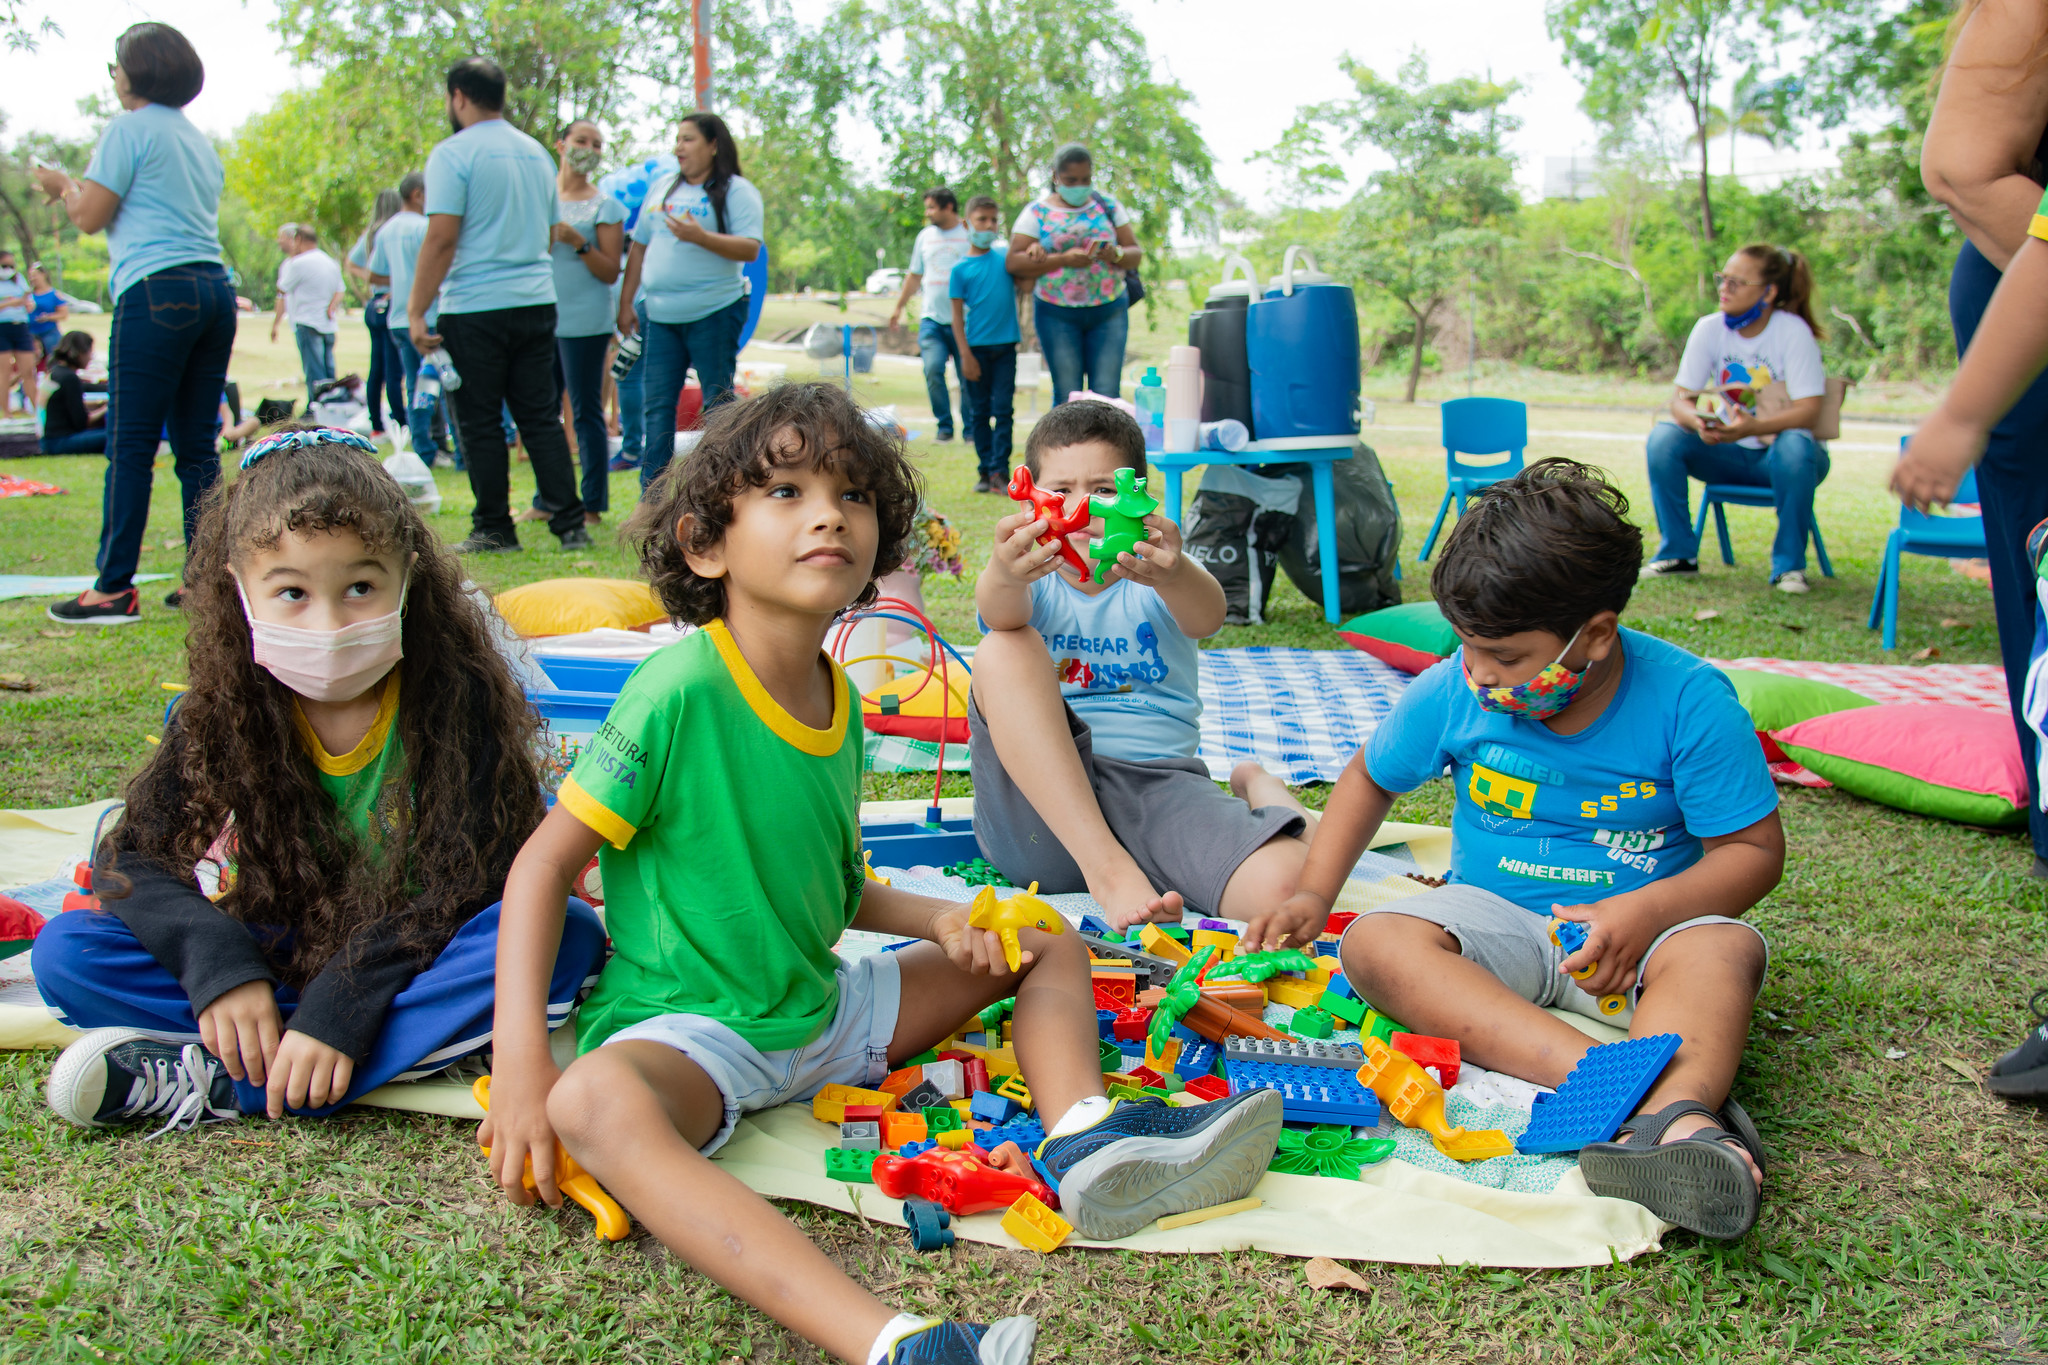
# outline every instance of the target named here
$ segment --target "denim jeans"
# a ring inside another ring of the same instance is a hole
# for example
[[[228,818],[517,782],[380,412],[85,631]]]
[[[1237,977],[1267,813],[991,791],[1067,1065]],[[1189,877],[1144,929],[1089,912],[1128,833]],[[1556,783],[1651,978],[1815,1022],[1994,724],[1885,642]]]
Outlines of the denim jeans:
[[[960,370],[956,339],[950,325],[924,317],[919,324],[919,347],[931,410],[941,439],[948,439],[955,432],[946,377],[947,361],[951,359],[960,382],[963,427],[972,427],[973,419],[967,383]]]
[[[335,335],[303,324],[294,324],[294,331],[307,393],[306,404],[310,408],[317,385],[335,377],[334,360]]]
[[[980,368],[980,379],[967,381],[963,393],[963,405],[968,407],[967,426],[975,448],[979,474],[1006,482],[1012,449],[1013,411],[1017,346],[1015,342],[988,346],[971,346],[972,354]]]
[[[1072,391],[1082,388],[1110,397],[1119,397],[1128,327],[1128,301],[1121,296],[1108,303],[1083,307],[1050,304],[1033,296],[1034,321],[1051,380],[1053,405],[1065,402]]]
[[[581,498],[586,512],[601,514],[609,509],[608,486],[609,439],[604,416],[602,394],[606,358],[611,338],[609,333],[590,336],[557,338],[558,362],[563,384],[570,402],[577,441],[577,455],[581,470]]]
[[[583,528],[584,513],[562,423],[554,377],[556,311],[553,303],[465,313],[441,312],[437,327],[462,382],[451,398],[475,503],[471,536],[504,544],[518,541],[509,504],[509,449],[500,416],[508,407],[529,457],[540,503],[551,510],[548,526],[558,537]]]
[[[433,431],[433,419],[440,399],[430,399],[415,406],[414,402],[422,357],[405,329],[392,329],[389,334],[403,378],[404,411],[411,436],[412,449],[430,466],[439,452]]]
[[[1778,522],[1771,555],[1771,576],[1804,569],[1816,487],[1827,477],[1831,462],[1827,449],[1803,428],[1781,431],[1772,445],[1760,451],[1732,443],[1714,445],[1675,423],[1659,423],[1648,438],[1647,454],[1652,500],[1663,543],[1651,558],[1697,560],[1700,550],[1689,505],[1689,479],[1772,489]]]
[[[219,479],[218,414],[237,327],[235,298],[224,268],[215,262],[172,266],[136,282],[119,296],[112,321],[107,450],[110,457],[104,483],[102,532],[97,558],[96,591],[115,594],[131,587],[147,525],[155,455],[167,429],[181,488],[184,533],[188,552],[197,527],[199,498]]]
[[[401,420],[406,396],[392,335],[386,325],[390,298],[388,294],[374,296],[366,306],[363,319],[370,341],[370,363],[366,382],[368,410],[373,431],[381,434],[384,430],[384,410],[387,400],[393,423]]]
[[[739,337],[748,312],[748,299],[743,297],[727,307],[692,322],[674,324],[644,320],[645,347],[638,368],[643,371],[643,446],[640,478],[643,491],[661,473],[673,456],[677,408],[689,369],[695,367],[703,393],[705,411],[731,400]]]
[[[39,453],[47,455],[63,455],[93,453],[106,453],[108,431],[103,424],[53,438],[46,435],[40,438],[38,444]]]

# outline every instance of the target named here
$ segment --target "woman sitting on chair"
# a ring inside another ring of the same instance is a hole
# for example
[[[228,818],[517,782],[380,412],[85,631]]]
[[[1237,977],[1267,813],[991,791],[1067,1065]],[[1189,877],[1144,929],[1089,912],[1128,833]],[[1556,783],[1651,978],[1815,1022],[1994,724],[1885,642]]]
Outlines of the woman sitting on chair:
[[[1683,350],[1668,422],[1657,424],[1647,441],[1649,480],[1662,543],[1643,573],[1644,578],[1698,573],[1698,541],[1689,503],[1688,479],[1771,489],[1778,520],[1771,558],[1771,585],[1786,593],[1807,593],[1805,562],[1816,488],[1830,470],[1829,452],[1813,435],[1826,392],[1825,368],[1818,342],[1824,333],[1812,314],[1813,280],[1807,261],[1795,252],[1759,242],[1739,249],[1716,276],[1719,309],[1697,321]],[[1701,413],[1698,401],[1703,394],[1713,399],[1713,412]]]

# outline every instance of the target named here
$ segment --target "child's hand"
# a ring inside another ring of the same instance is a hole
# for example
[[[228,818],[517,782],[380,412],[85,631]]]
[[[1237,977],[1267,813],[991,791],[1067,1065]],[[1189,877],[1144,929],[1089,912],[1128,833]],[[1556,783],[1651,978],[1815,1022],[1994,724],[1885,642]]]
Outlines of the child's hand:
[[[1016,586],[1024,586],[1053,572],[1059,556],[1058,541],[1040,546],[1036,539],[1048,530],[1048,523],[1031,508],[1000,519],[995,528],[995,540],[990,566]]]
[[[1171,580],[1183,562],[1181,529],[1171,520],[1155,512],[1144,519],[1148,538],[1133,547],[1133,551],[1118,555],[1113,576],[1126,578],[1156,588]]]
[[[208,1052],[222,1062],[230,1077],[257,1086],[264,1085],[279,1046],[283,1029],[271,982],[260,979],[244,983],[218,996],[197,1019],[201,1041]]]
[[[276,1049],[267,1086],[266,1109],[270,1119],[282,1118],[287,1107],[294,1109],[321,1108],[340,1100],[347,1093],[353,1070],[353,1059],[330,1046],[296,1030],[288,1030]]]
[[[1660,930],[1644,905],[1629,893],[1578,906],[1552,905],[1554,916],[1587,925],[1587,939],[1579,951],[1566,957],[1559,969],[1568,974],[1597,961],[1598,969],[1589,977],[1576,983],[1581,989],[1595,996],[1624,993],[1634,986],[1639,965]]]
[[[514,1205],[530,1206],[537,1198],[551,1207],[561,1207],[563,1198],[556,1183],[556,1135],[547,1116],[547,1098],[561,1072],[546,1051],[523,1063],[501,1052],[495,1056],[490,1089],[490,1106],[478,1130],[479,1145],[489,1148],[489,1163],[493,1178]],[[523,1179],[530,1158],[537,1189],[529,1191]]]
[[[1249,921],[1240,941],[1240,952],[1275,950],[1290,947],[1304,947],[1315,940],[1328,920],[1329,909],[1318,897],[1297,893],[1274,910],[1255,916]]]
[[[928,925],[927,938],[944,950],[955,965],[965,971],[980,975],[1002,976],[1010,973],[999,936],[995,931],[975,929],[969,925],[970,903],[948,903],[935,910]],[[1020,966],[1029,964],[1035,955],[1028,949],[1020,949]]]
[[[1932,505],[1950,502],[1963,477],[1973,468],[1984,452],[1988,434],[1980,429],[1954,420],[1940,410],[1919,425],[1893,470],[1890,484],[1905,505],[1924,512]]]

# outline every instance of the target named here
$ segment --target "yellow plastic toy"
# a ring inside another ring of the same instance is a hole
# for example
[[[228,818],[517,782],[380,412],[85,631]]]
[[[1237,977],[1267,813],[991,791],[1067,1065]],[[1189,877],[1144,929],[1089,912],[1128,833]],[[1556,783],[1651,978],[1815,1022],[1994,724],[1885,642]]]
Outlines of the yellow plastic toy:
[[[1031,1194],[1020,1194],[1001,1219],[1000,1227],[1027,1247],[1044,1254],[1054,1251],[1073,1231],[1073,1226]]]
[[[1057,936],[1067,931],[1064,918],[1049,905],[1036,897],[1037,884],[1034,880],[1025,891],[999,902],[992,887],[983,886],[970,905],[969,923],[972,928],[997,931],[1000,939],[1007,967],[1013,974],[1021,967],[1021,950],[1018,935],[1019,930],[1029,927]]]
[[[1140,946],[1146,951],[1177,965],[1187,962],[1192,955],[1188,949],[1154,924],[1146,924],[1140,929],[1139,938]]]
[[[878,1090],[867,1090],[835,1083],[826,1085],[815,1095],[812,1103],[814,1119],[836,1125],[845,1121],[844,1109],[848,1106],[880,1106],[884,1111],[898,1111],[898,1096]]]
[[[557,1185],[563,1195],[585,1208],[594,1218],[598,1235],[605,1240],[616,1242],[624,1239],[630,1232],[631,1220],[619,1204],[609,1196],[596,1179],[578,1165],[557,1140],[555,1149]],[[478,1104],[488,1112],[489,1106],[490,1076],[483,1076],[474,1081],[472,1093]],[[536,1189],[530,1157],[526,1164],[523,1182],[527,1189]],[[481,1150],[487,1158],[492,1148],[484,1145]]]
[[[1438,1151],[1458,1161],[1473,1161],[1512,1154],[1515,1146],[1505,1133],[1498,1130],[1469,1131],[1450,1126],[1445,1116],[1443,1087],[1414,1061],[1388,1047],[1379,1039],[1368,1034],[1361,1037],[1368,1061],[1357,1073],[1360,1082],[1376,1094],[1396,1120],[1429,1133]]]

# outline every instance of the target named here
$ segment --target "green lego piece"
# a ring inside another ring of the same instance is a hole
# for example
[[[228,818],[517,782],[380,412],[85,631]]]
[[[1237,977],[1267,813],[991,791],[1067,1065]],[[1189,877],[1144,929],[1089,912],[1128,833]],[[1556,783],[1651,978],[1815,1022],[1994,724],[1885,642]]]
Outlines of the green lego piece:
[[[947,1105],[923,1108],[921,1112],[926,1121],[928,1137],[935,1139],[941,1133],[964,1128],[965,1124],[958,1110]]]
[[[1141,1097],[1151,1097],[1163,1100],[1169,1098],[1170,1092],[1162,1087],[1147,1086],[1141,1088]]]
[[[1376,1011],[1368,1011],[1366,1018],[1360,1025],[1362,1033],[1378,1038],[1384,1043],[1391,1045],[1391,1039],[1394,1032],[1398,1031],[1407,1032],[1405,1026]]]
[[[1104,1072],[1119,1072],[1123,1064],[1123,1055],[1121,1049],[1111,1040],[1100,1040],[1098,1049],[1099,1065]]]
[[[878,1154],[874,1151],[829,1148],[824,1151],[825,1172],[828,1178],[843,1182],[873,1184],[872,1167]]]
[[[1149,536],[1142,520],[1158,510],[1159,502],[1145,494],[1146,480],[1137,477],[1135,470],[1124,468],[1116,470],[1114,477],[1117,495],[1112,501],[1092,497],[1089,502],[1090,514],[1104,519],[1104,536],[1090,541],[1088,555],[1099,563],[1095,578],[1098,583],[1105,581],[1119,554],[1131,552]]]
[[[1109,1086],[1107,1091],[1108,1097],[1138,1101],[1142,1101],[1151,1097],[1145,1089],[1118,1083]]]
[[[1317,1039],[1326,1039],[1332,1036],[1335,1026],[1332,1016],[1323,1010],[1315,1008],[1303,1008],[1296,1011],[1288,1022],[1289,1029],[1299,1037]]]
[[[1164,933],[1179,942],[1185,943],[1191,941],[1192,933],[1184,924],[1170,923],[1156,926]]]
[[[1318,1000],[1318,1008],[1353,1028],[1359,1027],[1364,1018],[1368,1007],[1355,997],[1340,995],[1327,989]]]
[[[927,1051],[905,1061],[902,1065],[905,1068],[935,1063],[939,1060],[936,1049],[928,1049]]]
[[[994,1003],[980,1011],[977,1016],[986,1031],[999,1035],[1002,1022],[1014,1011],[1015,996]]]
[[[1014,883],[1007,879],[1002,872],[984,859],[978,856],[972,859],[943,866],[939,870],[943,875],[960,877],[971,885],[989,885],[999,887],[1014,887]]]

